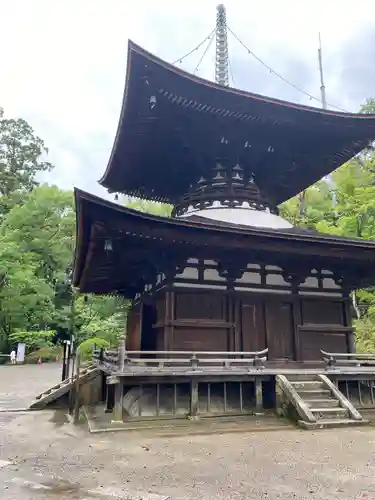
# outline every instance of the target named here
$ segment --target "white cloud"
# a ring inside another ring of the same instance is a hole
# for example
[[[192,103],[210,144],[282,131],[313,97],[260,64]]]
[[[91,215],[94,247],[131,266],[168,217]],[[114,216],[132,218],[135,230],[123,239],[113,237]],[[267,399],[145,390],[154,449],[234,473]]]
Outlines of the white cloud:
[[[128,2],[123,0],[0,0],[1,17],[0,44],[2,48],[2,63],[0,67],[0,102],[7,114],[25,117],[49,146],[51,159],[57,166],[50,179],[65,188],[75,185],[104,195],[96,182],[105,168],[116,130],[121,103],[125,73],[127,43],[128,37],[168,61],[173,61],[191,49],[214,28],[217,0],[192,0],[183,3],[169,0]],[[347,0],[342,2],[324,0],[266,0],[262,2],[245,2],[238,0],[227,0],[228,24],[247,45],[274,68],[315,95],[320,95],[317,62],[318,31],[323,34],[326,82],[329,101],[355,110],[368,95],[346,91],[347,81],[342,79],[350,63],[342,54],[353,40],[361,40],[361,36],[375,24],[375,9],[369,9],[369,0],[357,0],[355,5]],[[261,66],[230,36],[230,51],[236,85],[257,92],[267,92],[277,97],[292,99],[309,104],[307,97],[294,91]],[[213,79],[213,47],[200,67],[198,75]],[[195,68],[202,51],[184,60],[182,67],[191,71]],[[351,47],[358,72],[367,61],[356,56],[356,44]]]

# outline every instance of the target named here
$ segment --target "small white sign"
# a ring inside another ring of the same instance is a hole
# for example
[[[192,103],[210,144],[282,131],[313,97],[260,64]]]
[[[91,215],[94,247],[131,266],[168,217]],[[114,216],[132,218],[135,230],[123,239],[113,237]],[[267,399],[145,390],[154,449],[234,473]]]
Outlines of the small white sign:
[[[18,343],[17,350],[17,354],[16,359],[17,363],[23,363],[25,359],[25,344],[23,343]]]

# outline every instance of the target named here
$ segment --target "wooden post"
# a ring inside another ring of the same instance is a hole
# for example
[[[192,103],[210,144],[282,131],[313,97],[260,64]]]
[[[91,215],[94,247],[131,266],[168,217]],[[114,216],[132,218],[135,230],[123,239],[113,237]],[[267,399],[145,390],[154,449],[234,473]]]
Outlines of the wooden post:
[[[164,339],[164,350],[169,352],[172,348],[173,344],[174,330],[174,326],[173,322],[175,319],[175,292],[171,289],[170,285],[166,288],[165,305],[165,316]]]
[[[106,406],[105,413],[111,413],[113,412],[114,404],[114,388],[113,384],[108,384],[108,375],[106,378]]]
[[[121,380],[121,378],[116,385],[115,383],[115,387],[114,392],[115,390],[114,399],[114,408],[113,417],[114,415],[113,421],[120,422],[124,421],[123,420],[123,407],[122,403],[123,395],[123,384]]]
[[[262,384],[262,380],[258,377],[256,377],[255,382],[255,393],[256,403],[255,414],[258,415],[263,415],[263,401]]]
[[[123,372],[124,371],[125,361],[125,340],[120,340],[118,348],[118,370],[119,372]]]
[[[74,410],[74,414],[73,418],[74,424],[78,424],[79,419],[80,399],[80,354],[78,349],[77,348],[76,359],[76,370],[75,391],[75,399]]]
[[[302,360],[301,345],[301,340],[300,336],[301,336],[300,328],[299,328],[302,323],[302,302],[300,297],[298,294],[298,286],[294,296],[291,303],[292,304],[293,322],[294,334],[294,338],[295,360],[298,361]]]
[[[198,383],[195,379],[191,381],[190,396],[190,412],[189,419],[193,420],[197,420],[199,419],[198,410]]]
[[[352,310],[352,305],[350,296],[349,292],[345,291],[344,296],[343,308],[344,322],[345,326],[352,327],[353,323]],[[347,337],[348,353],[356,353],[356,340],[354,331],[353,329],[347,333]]]

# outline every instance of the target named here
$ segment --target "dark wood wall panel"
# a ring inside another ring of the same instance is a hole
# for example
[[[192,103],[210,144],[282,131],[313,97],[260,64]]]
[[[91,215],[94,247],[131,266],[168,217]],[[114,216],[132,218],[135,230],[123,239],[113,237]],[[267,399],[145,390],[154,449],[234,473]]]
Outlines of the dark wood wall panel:
[[[208,293],[188,293],[178,292],[176,295],[176,308],[175,315],[176,319],[207,319],[224,320],[226,316],[226,295],[222,294]]]
[[[329,300],[302,300],[302,318],[303,324],[329,324],[344,325],[343,304],[339,301]]]
[[[268,348],[268,360],[282,360],[317,361],[322,359],[320,350],[343,352],[348,351],[348,329],[342,328],[347,326],[343,302],[335,298],[312,298],[270,294],[247,294],[243,292],[231,294],[214,291],[180,290],[175,290],[171,313],[166,315],[165,295],[155,298],[158,328],[153,328],[153,333],[156,337],[156,348],[162,350],[215,351],[240,350],[249,351],[258,351]],[[132,347],[138,344],[136,333],[130,333]],[[136,332],[136,327],[129,327],[129,332]]]
[[[337,329],[347,326],[344,306],[344,302],[325,298],[320,300],[302,300],[302,326],[299,332],[302,360],[307,361],[322,360],[321,350],[328,352],[348,352],[348,333]]]
[[[156,312],[157,316],[157,321],[158,323],[164,321],[165,315],[165,310],[166,300],[165,293],[159,295],[155,301]]]
[[[223,328],[198,328],[176,327],[174,330],[172,345],[171,349],[176,350],[201,351],[228,351],[228,330]]]
[[[322,356],[320,350],[322,349],[328,352],[348,352],[347,332],[332,332],[316,331],[312,330],[301,330],[300,335],[302,351],[302,356],[304,361],[312,361],[321,360]]]
[[[140,316],[139,305],[136,310],[135,308],[129,310],[127,316],[127,325],[126,346],[126,350],[140,350],[141,342],[141,318]]]
[[[164,328],[162,327],[158,328],[153,329],[156,337],[156,349],[160,351],[168,350],[167,349],[166,345],[165,347],[164,336]]]

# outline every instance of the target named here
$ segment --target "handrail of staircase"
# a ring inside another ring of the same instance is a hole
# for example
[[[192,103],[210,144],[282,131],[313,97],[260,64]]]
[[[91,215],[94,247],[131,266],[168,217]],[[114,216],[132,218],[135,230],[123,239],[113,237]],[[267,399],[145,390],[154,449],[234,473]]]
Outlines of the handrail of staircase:
[[[124,345],[120,344],[118,351],[110,350],[94,350],[93,357],[97,362],[117,367],[119,371],[123,371],[125,367],[130,368],[131,365],[136,366],[153,366],[157,364],[158,368],[171,367],[178,365],[190,366],[193,370],[197,369],[199,365],[219,365],[231,369],[231,365],[248,364],[253,367],[259,368],[263,368],[264,364],[267,359],[268,349],[260,351],[198,351],[141,351],[137,350],[126,351]],[[140,356],[153,356],[146,358]]]
[[[362,416],[350,401],[350,400],[346,398],[342,392],[336,386],[327,376],[322,374],[318,374],[318,377],[339,402],[340,406],[346,409],[349,413],[352,419],[360,421],[362,420]]]
[[[321,352],[324,361],[328,367],[332,367],[338,365],[353,365],[360,366],[364,364],[369,365],[375,365],[375,353],[332,353],[321,350]]]
[[[285,375],[278,374],[276,377],[277,380],[281,389],[288,398],[295,408],[300,417],[305,421],[312,422],[316,422],[316,418],[308,406],[304,401],[290,382]]]

